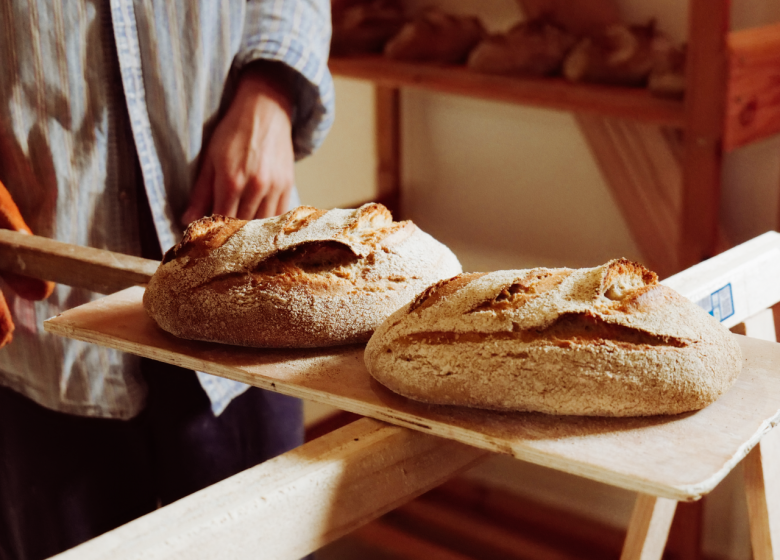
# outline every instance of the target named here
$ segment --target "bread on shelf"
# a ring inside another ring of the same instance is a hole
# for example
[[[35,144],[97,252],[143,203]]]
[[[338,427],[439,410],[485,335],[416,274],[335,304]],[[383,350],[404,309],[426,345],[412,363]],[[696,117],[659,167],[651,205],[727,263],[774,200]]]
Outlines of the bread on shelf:
[[[471,52],[467,61],[467,67],[479,72],[508,75],[531,75],[542,76],[559,74],[565,57],[576,41],[575,36],[544,20],[537,20],[516,24],[507,33],[493,35],[480,42]]]
[[[384,53],[388,58],[396,60],[439,63],[444,64],[461,64],[465,62],[469,54],[485,35],[485,30],[477,17],[449,15],[437,9],[428,9],[403,26],[400,32],[385,45]]]

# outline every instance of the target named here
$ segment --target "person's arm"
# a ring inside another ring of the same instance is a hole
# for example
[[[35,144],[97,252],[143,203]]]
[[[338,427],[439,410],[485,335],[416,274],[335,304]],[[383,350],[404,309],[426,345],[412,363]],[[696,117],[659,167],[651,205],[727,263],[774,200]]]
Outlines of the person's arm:
[[[185,224],[210,213],[247,219],[262,218],[278,215],[287,209],[294,180],[294,153],[292,139],[292,87],[290,70],[279,62],[258,61],[250,64],[242,70],[235,96],[224,116],[218,124],[202,158],[200,172],[193,189],[189,206],[182,219]]]
[[[311,153],[323,140],[332,122],[334,105],[332,81],[327,66],[330,31],[330,0],[292,0],[281,3],[267,0],[248,1],[242,41],[235,63],[241,71],[236,95],[203,152],[200,171],[187,209],[182,220],[185,224],[211,212],[247,219],[272,216],[286,210],[294,181],[294,161]]]

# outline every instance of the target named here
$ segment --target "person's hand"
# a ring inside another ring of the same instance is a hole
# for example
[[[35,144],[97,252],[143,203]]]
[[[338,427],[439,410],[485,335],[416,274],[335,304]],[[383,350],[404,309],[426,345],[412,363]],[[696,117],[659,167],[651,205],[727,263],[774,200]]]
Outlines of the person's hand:
[[[235,96],[223,118],[218,124],[203,156],[200,171],[192,192],[189,206],[181,218],[184,225],[209,214],[218,214],[245,219],[264,218],[277,215],[287,210],[294,182],[294,154],[291,131],[291,105],[287,70],[276,63],[256,63],[242,73]]]

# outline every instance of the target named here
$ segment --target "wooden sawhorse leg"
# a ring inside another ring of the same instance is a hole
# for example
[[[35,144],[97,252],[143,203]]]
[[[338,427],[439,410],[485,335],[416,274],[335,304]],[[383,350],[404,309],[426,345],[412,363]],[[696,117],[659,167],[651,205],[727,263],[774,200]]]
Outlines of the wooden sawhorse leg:
[[[676,500],[657,497],[645,494],[638,494],[629,525],[626,538],[620,560],[661,560],[677,504]]]
[[[751,539],[754,560],[765,560],[780,559],[780,430],[771,430],[748,455],[744,460],[745,488],[747,499]]]

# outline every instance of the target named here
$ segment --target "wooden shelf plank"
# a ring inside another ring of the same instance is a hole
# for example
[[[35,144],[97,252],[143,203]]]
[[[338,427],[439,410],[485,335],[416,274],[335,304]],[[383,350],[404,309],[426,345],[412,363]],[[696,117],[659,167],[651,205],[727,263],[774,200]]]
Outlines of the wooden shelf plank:
[[[398,62],[375,55],[344,58],[331,58],[329,63],[331,71],[335,76],[368,80],[385,87],[404,87],[456,94],[491,100],[583,113],[588,113],[627,118],[683,128],[685,121],[684,103],[677,101],[653,97],[645,89],[616,87],[588,84],[572,84],[560,78],[521,78],[482,74],[471,71],[462,66],[443,66]]]
[[[724,148],[727,151],[780,132],[780,24],[766,26],[730,33],[727,40],[729,76],[727,96]]]

